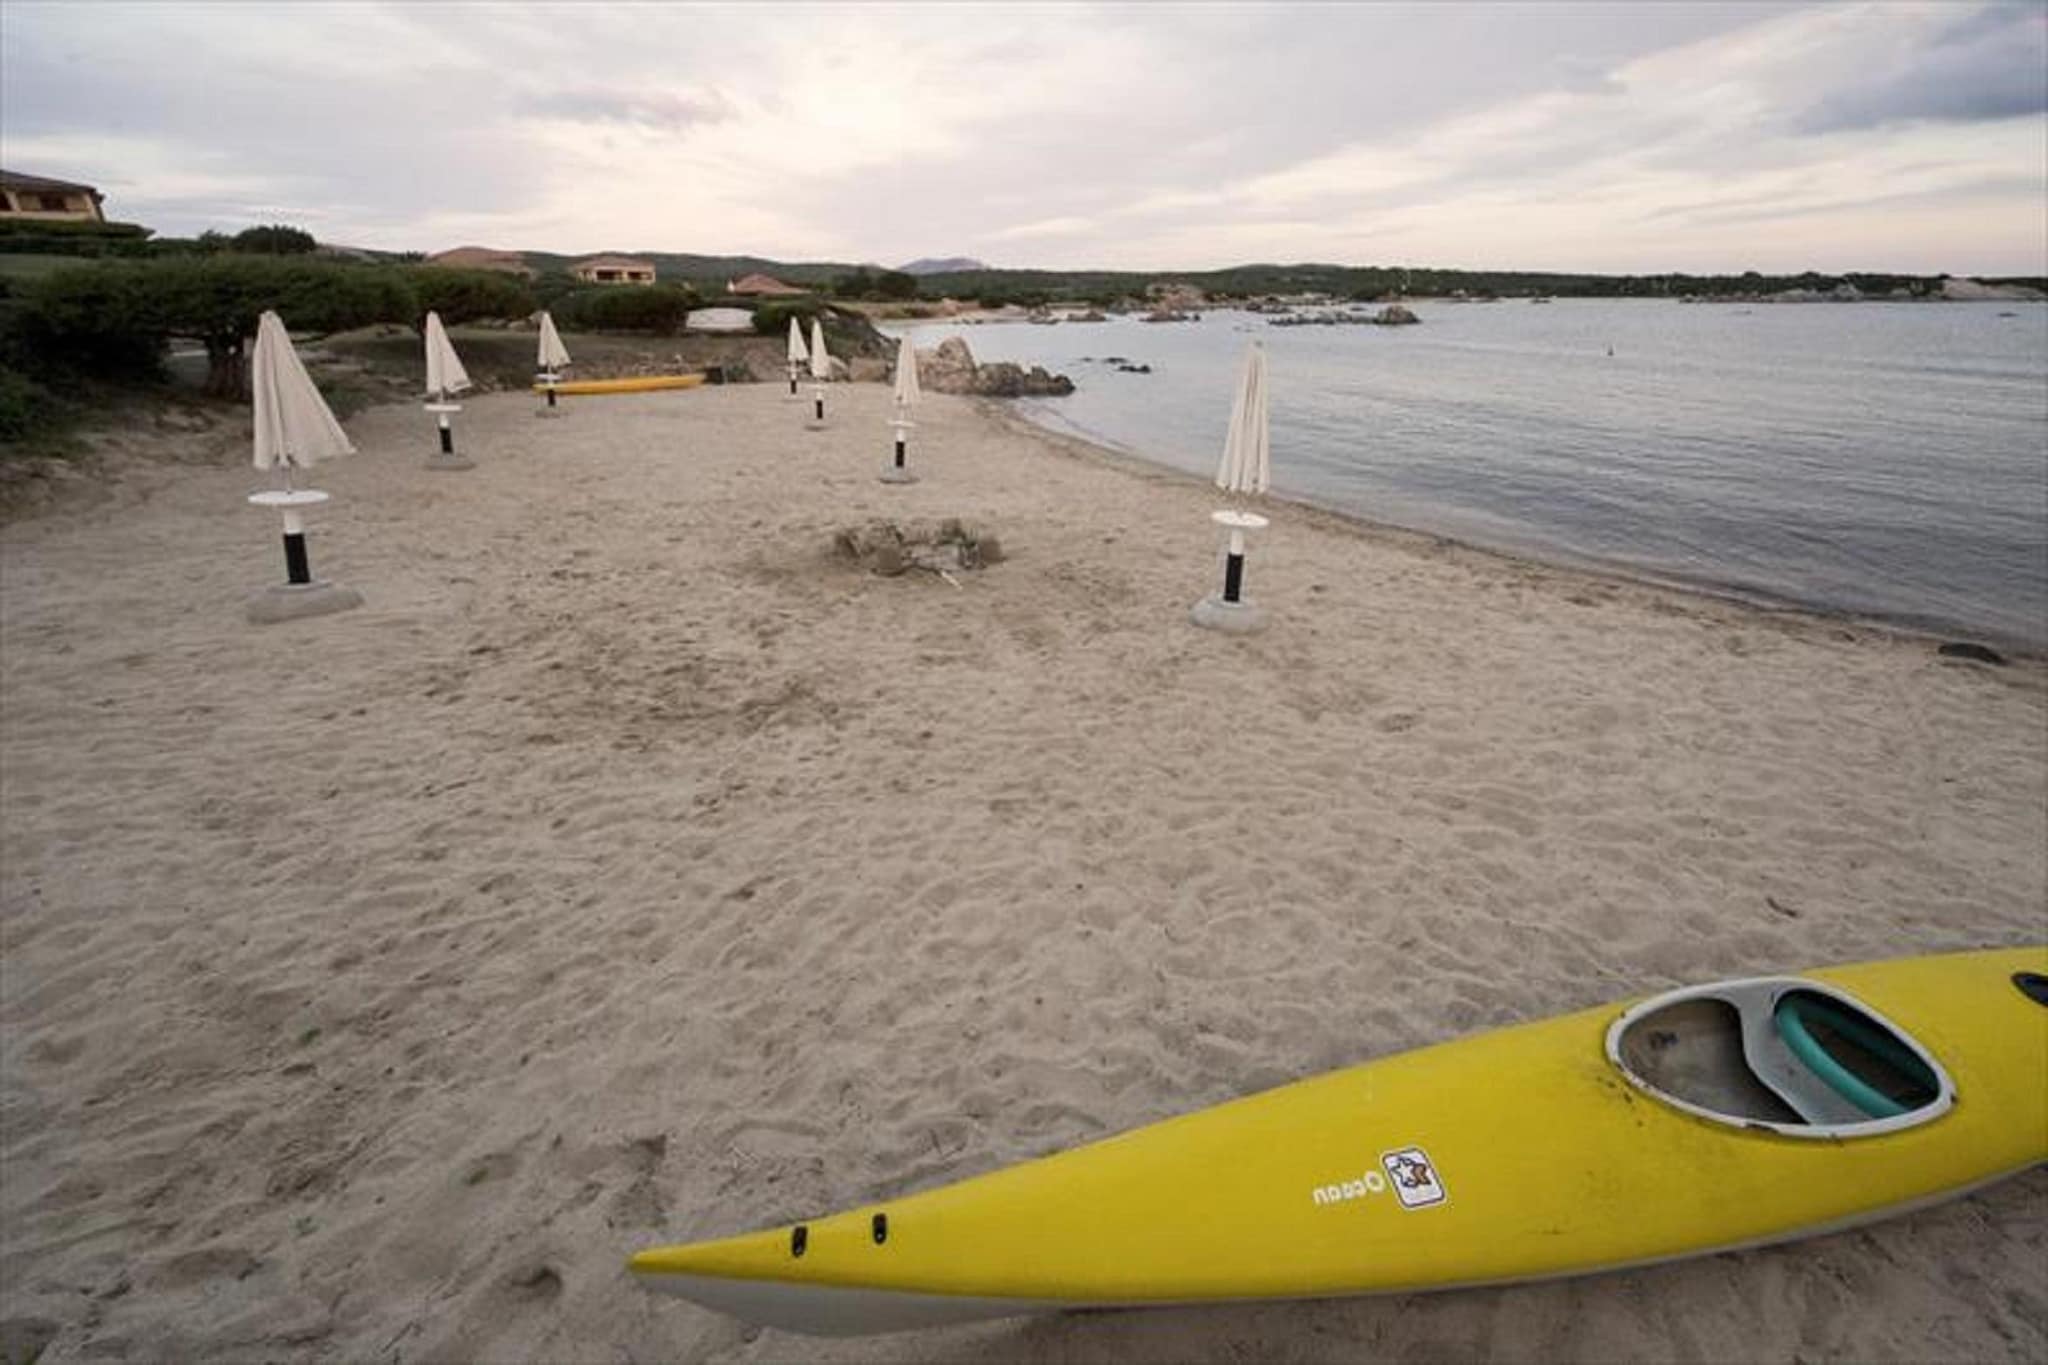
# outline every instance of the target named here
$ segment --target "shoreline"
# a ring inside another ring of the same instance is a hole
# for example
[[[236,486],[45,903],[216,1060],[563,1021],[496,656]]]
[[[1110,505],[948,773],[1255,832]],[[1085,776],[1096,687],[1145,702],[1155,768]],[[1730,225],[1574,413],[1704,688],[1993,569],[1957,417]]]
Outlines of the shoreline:
[[[1945,440],[1897,402],[1858,406],[1833,437],[1784,413],[1666,430],[1665,404],[1701,401],[1749,334],[1745,323],[1670,329],[1621,304],[1582,326],[1537,311],[1439,336],[1454,361],[1499,332],[1543,348],[1568,394],[1580,385],[1634,395],[1542,442],[1526,463],[1512,451],[1511,419],[1534,421],[1541,402],[1519,393],[1466,417],[1450,394],[1440,414],[1413,399],[1428,357],[1403,345],[1385,355],[1389,409],[1378,419],[1401,431],[1435,422],[1446,448],[1440,454],[1351,447],[1371,438],[1317,388],[1290,403],[1296,427],[1281,426],[1297,461],[1278,461],[1291,498],[1525,559],[1633,578],[1772,609],[1801,610],[1925,636],[1984,643],[2007,653],[2048,658],[2048,583],[2042,576],[2037,470],[2018,439],[2014,363],[2038,345],[2032,326],[1991,321],[1992,303],[1958,305],[1977,318],[1954,324],[1858,326],[1812,319],[1792,331],[1854,334],[1863,370],[1930,326],[1940,338],[1959,328],[2001,377]],[[982,355],[1067,369],[1082,389],[1069,399],[1028,400],[1032,421],[1081,439],[1109,443],[1199,474],[1209,435],[1183,418],[1222,387],[1223,357],[1246,342],[1232,321],[1146,349],[1133,326],[1060,340],[1006,333],[982,348],[969,328],[933,322],[900,325],[927,346],[956,331]],[[1592,328],[1620,327],[1624,317],[1640,321],[1642,358],[1612,379],[1567,342]],[[1297,382],[1329,387],[1382,348],[1311,338],[1291,366]],[[1172,379],[1132,381],[1071,361],[1108,349],[1178,367]],[[1704,347],[1707,379],[1679,380],[1686,367],[1657,359],[1658,347],[1688,353]],[[1984,440],[1981,470],[1959,453]],[[1764,353],[1788,344],[1773,327]],[[1527,497],[1500,491],[1518,478]],[[1770,402],[1793,401],[1781,384]]]
[[[1615,587],[1631,587],[1670,594],[1779,619],[1807,618],[1815,626],[1832,626],[1892,636],[1903,641],[1930,645],[1963,642],[1992,645],[2009,662],[2048,667],[2048,644],[1993,629],[1968,628],[1858,613],[1702,579],[1670,577],[1560,551],[1548,555],[1530,547],[1493,546],[1449,534],[1375,520],[1363,514],[1275,491],[1264,495],[1266,501],[1326,519],[1329,525],[1370,539],[1446,548],[1531,570],[1559,572]],[[991,418],[1058,445],[1070,446],[1073,454],[1131,472],[1155,474],[1209,490],[1217,500],[1227,500],[1210,479],[1131,450],[1034,421],[1005,399],[978,399],[989,406]]]

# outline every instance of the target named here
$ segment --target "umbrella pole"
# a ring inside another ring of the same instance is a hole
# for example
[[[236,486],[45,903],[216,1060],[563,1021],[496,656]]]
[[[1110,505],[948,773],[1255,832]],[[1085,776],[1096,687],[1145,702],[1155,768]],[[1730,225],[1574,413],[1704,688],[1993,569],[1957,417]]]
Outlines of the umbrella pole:
[[[914,424],[902,416],[904,409],[899,405],[897,409],[897,415],[889,424],[894,430],[894,446],[893,463],[886,466],[880,476],[881,481],[892,484],[909,484],[917,481],[915,476],[907,469],[907,432]]]
[[[791,397],[798,396],[798,367],[794,361],[788,363],[789,391]]]
[[[453,456],[454,450],[451,416],[446,412],[438,414],[439,449],[443,456]]]
[[[813,390],[815,421],[820,424],[824,423],[825,417],[824,389],[822,384],[815,384]]]
[[[1231,529],[1226,557],[1223,599],[1226,603],[1237,604],[1241,599],[1245,548],[1243,532],[1237,529]]]
[[[303,520],[296,508],[287,507],[282,509],[283,537],[288,583],[294,586],[303,586],[312,582],[305,544]]]

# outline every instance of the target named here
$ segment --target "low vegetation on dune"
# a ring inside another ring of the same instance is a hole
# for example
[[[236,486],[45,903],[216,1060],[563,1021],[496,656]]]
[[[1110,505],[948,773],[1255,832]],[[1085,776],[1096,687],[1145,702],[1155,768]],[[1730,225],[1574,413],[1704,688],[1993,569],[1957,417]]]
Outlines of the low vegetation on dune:
[[[832,353],[848,358],[885,355],[886,343],[862,315],[809,295],[760,304],[753,335],[696,336],[685,331],[688,315],[708,302],[705,289],[670,281],[647,288],[589,285],[555,270],[531,279],[495,270],[445,268],[390,254],[323,252],[305,231],[277,224],[175,243],[148,240],[147,228],[99,223],[85,229],[0,227],[0,456],[60,457],[78,448],[68,433],[89,412],[111,413],[130,398],[195,397],[236,404],[247,400],[249,348],[261,313],[277,311],[297,337],[319,343],[306,349],[316,379],[342,411],[411,394],[420,379],[419,332],[429,311],[458,332],[457,343],[481,389],[529,383],[535,363],[532,315],[547,307],[570,342],[581,376],[644,374],[699,367],[738,381],[781,371],[781,338],[793,317],[806,329],[822,320]],[[845,281],[848,290],[901,292],[901,285],[865,273]]]

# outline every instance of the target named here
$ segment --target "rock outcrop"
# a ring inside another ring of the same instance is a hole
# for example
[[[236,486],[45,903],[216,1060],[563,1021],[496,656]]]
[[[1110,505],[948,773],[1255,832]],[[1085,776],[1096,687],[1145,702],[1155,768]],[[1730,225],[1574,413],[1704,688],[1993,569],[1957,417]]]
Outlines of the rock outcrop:
[[[1949,277],[1942,280],[1941,298],[1951,300],[1974,301],[1992,300],[2015,301],[2029,301],[2043,299],[2042,292],[2030,286],[2012,284],[1996,285],[1969,278]]]
[[[935,392],[995,397],[1058,396],[1073,392],[1073,382],[1064,375],[1053,375],[1037,365],[1026,369],[1012,362],[976,363],[964,339],[948,338],[932,351],[917,351],[920,385]]]
[[[1412,311],[1400,304],[1389,304],[1372,317],[1373,324],[1385,326],[1418,324],[1420,320]]]

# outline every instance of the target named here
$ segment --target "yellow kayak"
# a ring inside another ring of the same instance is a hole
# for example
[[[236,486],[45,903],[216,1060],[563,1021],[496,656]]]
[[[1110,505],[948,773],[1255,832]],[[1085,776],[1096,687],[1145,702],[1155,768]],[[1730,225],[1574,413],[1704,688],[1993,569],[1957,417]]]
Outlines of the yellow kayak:
[[[1061,1309],[1420,1290],[1607,1270],[1827,1232],[1950,1198],[2048,1159],[2048,947],[1905,959],[1694,987],[1391,1056],[926,1192],[754,1234],[640,1251],[628,1266],[644,1285],[765,1325],[818,1334],[864,1333]]]
[[[687,374],[631,377],[614,379],[563,381],[553,386],[556,393],[564,396],[621,394],[697,387],[705,382],[704,374]],[[536,384],[533,388],[534,393],[544,393],[547,386]]]

